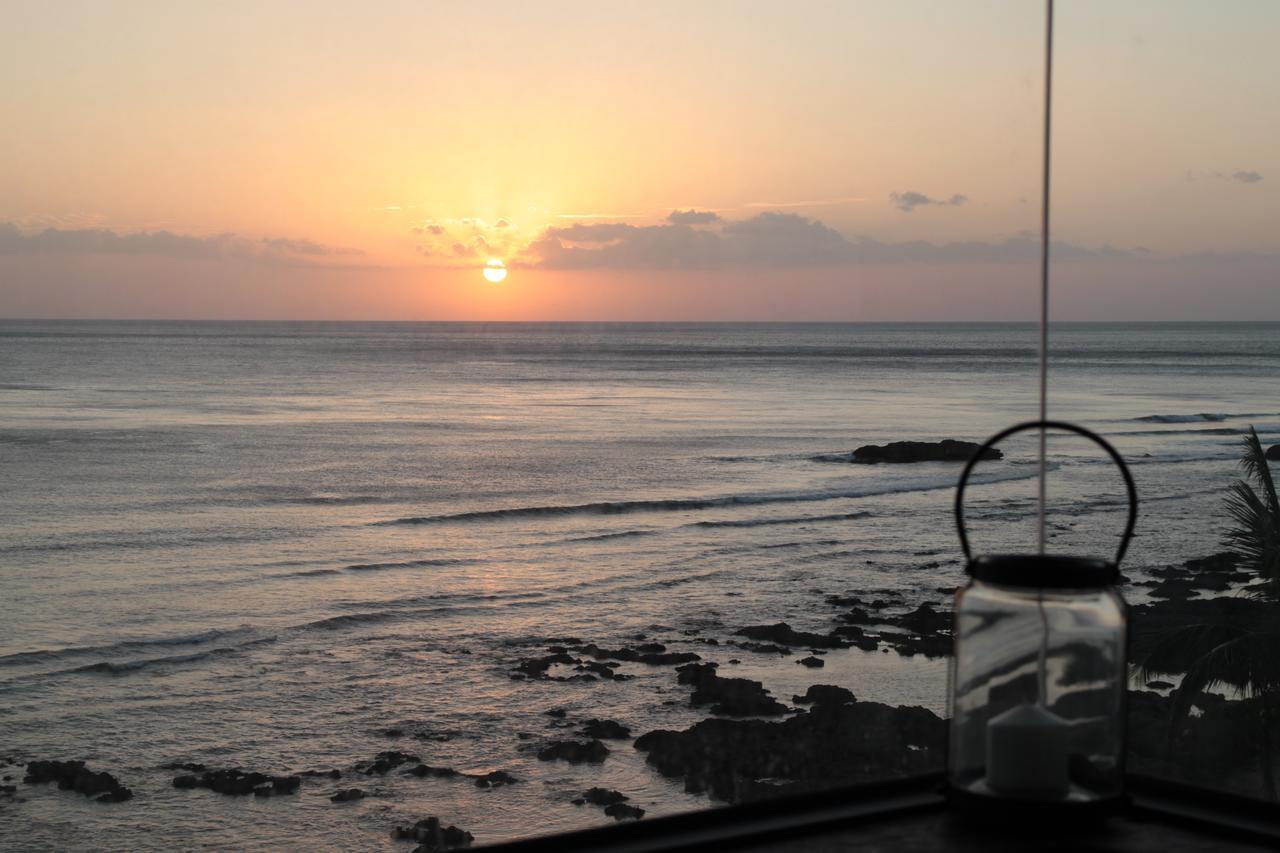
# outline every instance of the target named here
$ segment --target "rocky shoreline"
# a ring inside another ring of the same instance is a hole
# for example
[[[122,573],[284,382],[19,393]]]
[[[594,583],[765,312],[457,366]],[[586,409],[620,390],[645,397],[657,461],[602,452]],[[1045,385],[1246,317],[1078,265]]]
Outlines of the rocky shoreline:
[[[820,670],[826,656],[844,650],[942,659],[951,649],[950,588],[938,587],[923,601],[886,588],[839,594],[813,591],[830,628],[802,631],[783,621],[722,629],[717,637],[690,630],[675,641],[637,635],[631,645],[608,647],[577,638],[548,638],[536,654],[515,660],[507,673],[512,680],[553,683],[630,680],[636,671],[622,672],[623,665],[670,671],[669,693],[706,717],[685,728],[633,732],[633,726],[602,717],[574,717],[562,706],[546,709],[548,736],[521,733],[516,749],[549,764],[606,766],[613,752],[633,746],[660,775],[679,782],[687,792],[734,803],[939,770],[945,765],[947,722],[931,709],[861,700],[847,686],[814,682],[801,694],[777,697],[760,681],[724,674],[738,649]],[[1240,792],[1256,794],[1258,701],[1209,694],[1193,697],[1197,715],[1174,715],[1173,682],[1154,680],[1129,695],[1130,769],[1199,781],[1210,778]],[[1265,628],[1274,606],[1258,599],[1229,594],[1251,579],[1230,554],[1217,554],[1178,565],[1146,569],[1143,579],[1126,581],[1130,588],[1144,590],[1152,601],[1131,606],[1133,658],[1140,659],[1163,632],[1189,624],[1219,620]],[[345,767],[278,774],[188,762],[166,763],[175,789],[235,796],[274,797],[298,794],[304,785],[391,776],[456,779],[488,791],[521,783],[515,775],[501,769],[470,773],[432,764],[412,752],[388,750]],[[134,800],[134,792],[109,772],[90,770],[83,761],[20,760],[6,756],[0,767],[25,767],[25,784],[50,783],[107,804]],[[417,842],[420,852],[469,847],[472,834],[433,817],[393,831],[394,837]],[[641,818],[646,810],[620,791],[595,785],[571,800],[574,805],[600,807],[604,817],[619,821]],[[361,801],[378,794],[346,783],[322,793],[337,808],[360,808]],[[0,784],[0,803],[20,801],[16,784]],[[447,741],[445,734],[417,732],[412,736],[425,743]],[[403,727],[379,732],[390,739],[407,735]],[[670,647],[672,643],[697,644],[702,653]]]

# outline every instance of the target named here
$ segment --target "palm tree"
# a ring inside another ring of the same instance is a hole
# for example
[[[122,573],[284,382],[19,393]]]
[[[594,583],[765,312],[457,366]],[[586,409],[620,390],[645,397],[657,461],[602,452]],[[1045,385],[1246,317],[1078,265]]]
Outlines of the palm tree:
[[[1280,690],[1280,627],[1271,618],[1279,614],[1268,613],[1264,626],[1222,622],[1192,625],[1176,629],[1163,636],[1137,668],[1137,677],[1144,681],[1155,676],[1185,673],[1174,697],[1173,720],[1179,719],[1190,711],[1193,700],[1207,690],[1230,686],[1239,696],[1257,696],[1261,709],[1259,747],[1263,788],[1269,800],[1278,799],[1272,756],[1273,707]],[[1232,483],[1225,505],[1235,525],[1226,532],[1227,543],[1240,558],[1243,566],[1253,571],[1264,583],[1251,586],[1248,593],[1275,601],[1280,600],[1280,504],[1265,453],[1254,429],[1249,427],[1240,464],[1246,478]],[[1260,496],[1248,480],[1256,482]]]
[[[1252,569],[1266,584],[1258,591],[1273,597],[1280,597],[1280,504],[1265,452],[1253,426],[1243,441],[1245,447],[1239,464],[1247,479],[1234,482],[1226,499],[1227,509],[1236,525],[1226,533],[1227,544],[1241,557],[1245,566]],[[1247,480],[1255,480],[1263,493],[1260,497]]]

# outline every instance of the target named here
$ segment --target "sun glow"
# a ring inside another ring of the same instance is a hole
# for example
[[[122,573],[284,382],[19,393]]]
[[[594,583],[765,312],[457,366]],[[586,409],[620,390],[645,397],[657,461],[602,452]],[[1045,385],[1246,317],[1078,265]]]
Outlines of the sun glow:
[[[489,282],[496,283],[500,283],[507,277],[508,271],[505,265],[501,260],[495,259],[490,259],[486,264],[483,270],[483,275]]]

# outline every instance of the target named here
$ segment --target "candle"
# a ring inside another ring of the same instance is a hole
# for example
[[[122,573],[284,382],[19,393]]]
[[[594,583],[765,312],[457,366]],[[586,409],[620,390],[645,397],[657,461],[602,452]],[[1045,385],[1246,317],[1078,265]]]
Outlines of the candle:
[[[987,767],[986,781],[990,788],[1000,794],[1030,798],[1063,799],[1069,791],[1068,752],[1069,723],[1041,706],[1027,703],[1018,705],[992,718],[988,723],[986,745]]]

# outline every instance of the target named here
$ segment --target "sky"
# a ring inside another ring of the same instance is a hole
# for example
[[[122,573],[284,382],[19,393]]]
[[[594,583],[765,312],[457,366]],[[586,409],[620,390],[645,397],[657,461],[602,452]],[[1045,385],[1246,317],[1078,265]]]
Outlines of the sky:
[[[1027,320],[1037,316],[1044,7],[1025,0],[862,2],[478,2],[264,3],[68,2],[8,6],[0,47],[0,317],[390,320]],[[1054,96],[1052,317],[1063,320],[1280,319],[1280,93],[1280,3],[1064,0],[1058,4]],[[509,268],[504,282],[487,282],[481,269],[494,258]]]

